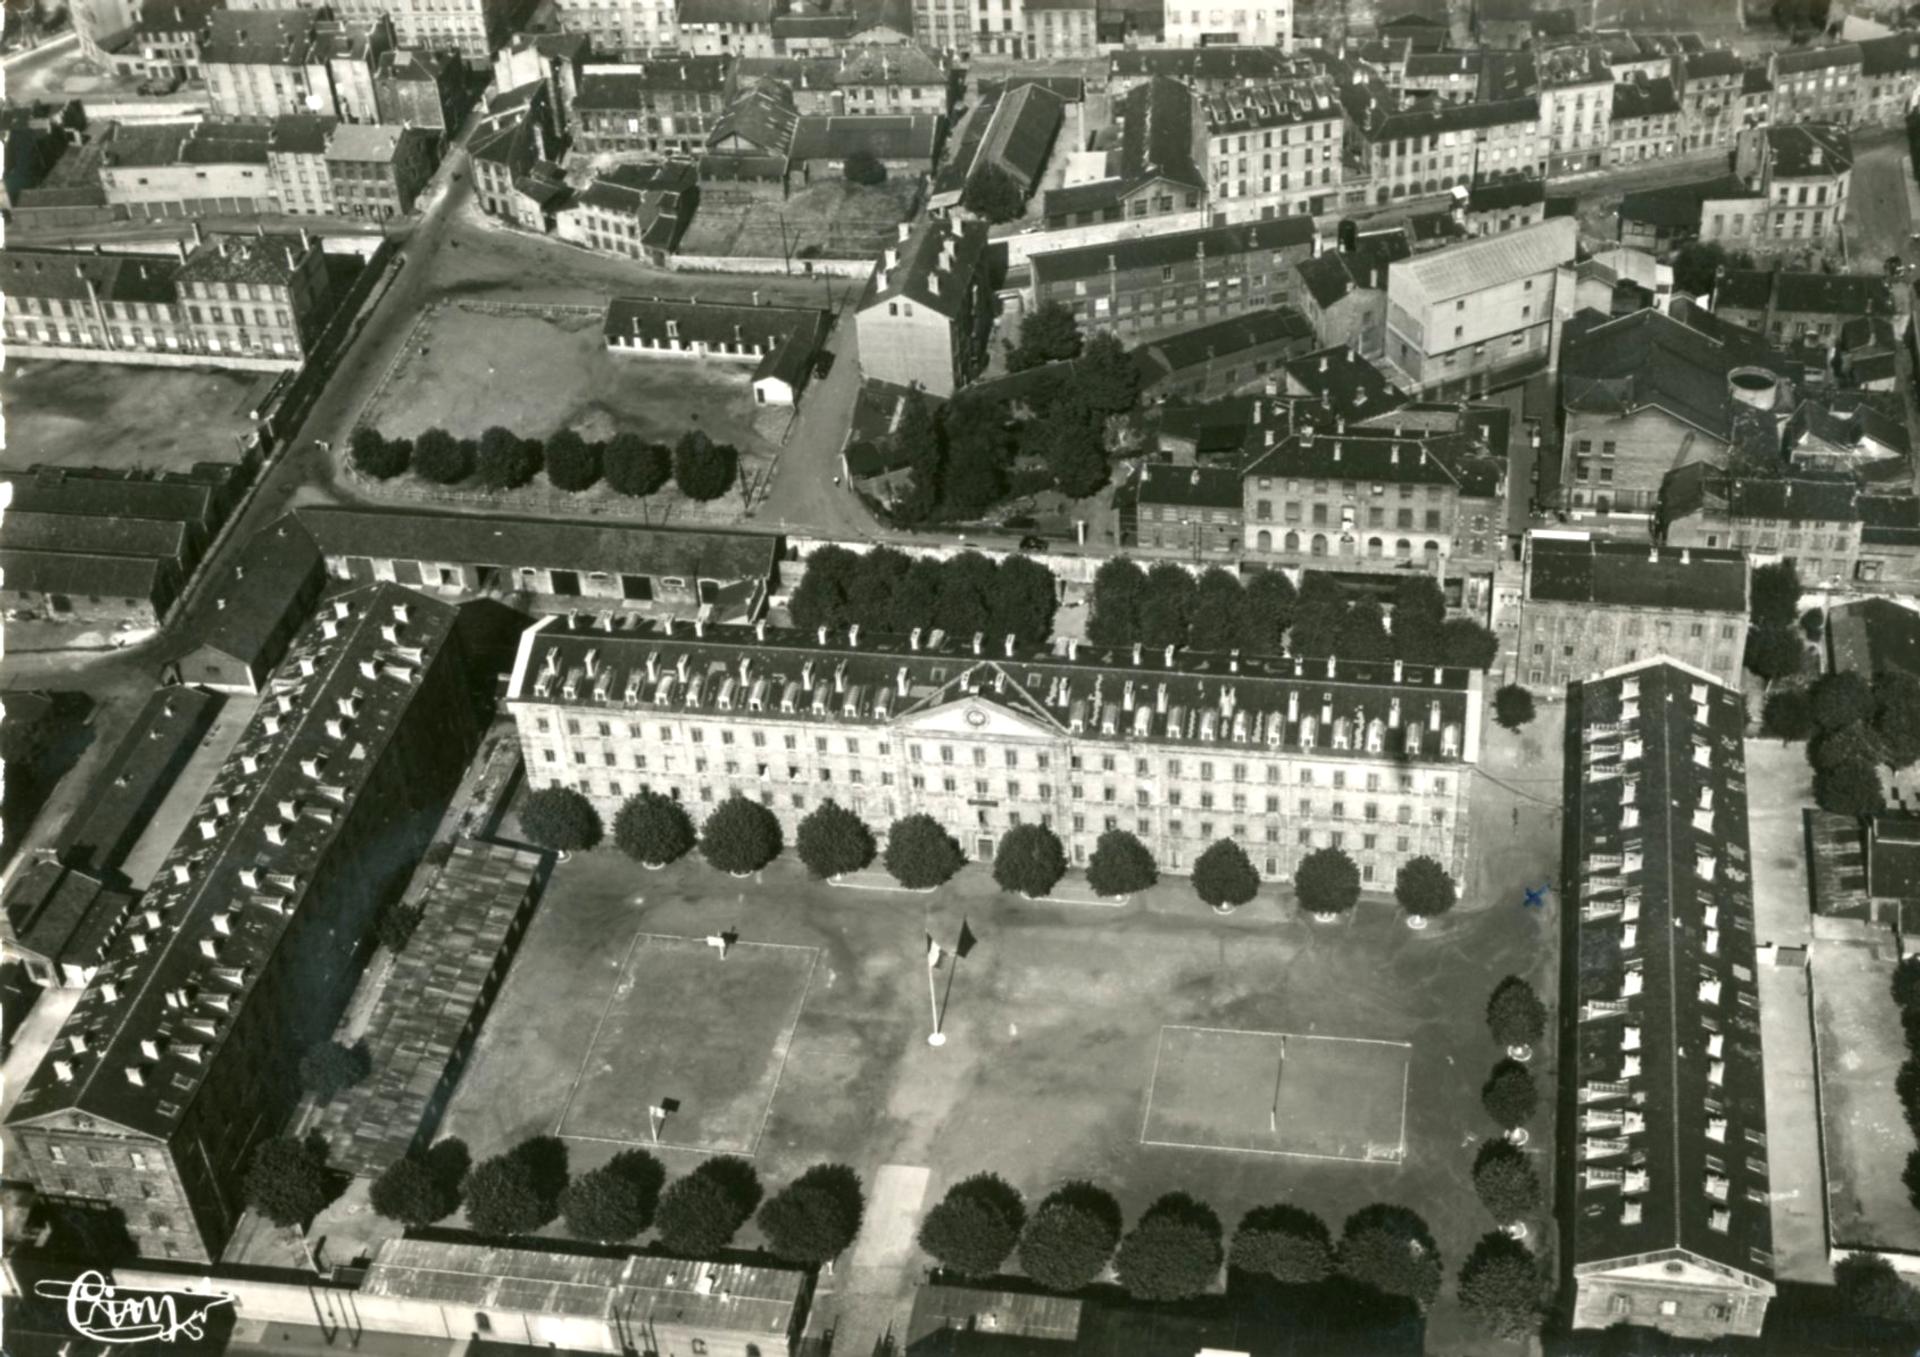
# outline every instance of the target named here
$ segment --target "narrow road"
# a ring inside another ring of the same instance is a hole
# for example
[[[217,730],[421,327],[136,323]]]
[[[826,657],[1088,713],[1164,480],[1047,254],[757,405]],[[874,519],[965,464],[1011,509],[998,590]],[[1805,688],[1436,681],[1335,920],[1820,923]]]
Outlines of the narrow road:
[[[779,457],[775,474],[752,518],[741,526],[765,529],[777,527],[842,538],[872,538],[884,531],[843,479],[840,452],[852,419],[859,388],[858,338],[851,304],[842,310],[827,345],[834,356],[833,368],[825,379],[814,383],[803,397],[796,425]]]

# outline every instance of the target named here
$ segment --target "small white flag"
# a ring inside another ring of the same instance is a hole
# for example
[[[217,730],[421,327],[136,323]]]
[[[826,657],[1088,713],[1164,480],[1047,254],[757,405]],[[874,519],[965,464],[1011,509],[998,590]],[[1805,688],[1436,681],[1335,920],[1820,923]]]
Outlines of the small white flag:
[[[927,939],[928,946],[927,963],[930,968],[937,967],[941,959],[943,952],[942,947],[928,934]]]

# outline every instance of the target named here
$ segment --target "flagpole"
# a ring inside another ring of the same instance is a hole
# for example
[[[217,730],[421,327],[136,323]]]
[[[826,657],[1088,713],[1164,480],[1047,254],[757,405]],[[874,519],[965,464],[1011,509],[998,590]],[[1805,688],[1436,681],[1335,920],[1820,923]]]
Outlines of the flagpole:
[[[927,973],[929,985],[930,1009],[933,1029],[927,1039],[929,1045],[937,1048],[945,1044],[946,1038],[941,1029],[941,1019],[935,977],[935,972],[941,953],[941,948],[928,934]]]

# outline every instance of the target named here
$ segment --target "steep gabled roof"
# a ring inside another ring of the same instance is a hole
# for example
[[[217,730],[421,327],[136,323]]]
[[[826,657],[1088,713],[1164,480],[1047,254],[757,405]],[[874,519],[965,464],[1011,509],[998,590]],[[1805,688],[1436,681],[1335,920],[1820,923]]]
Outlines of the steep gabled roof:
[[[1502,283],[1551,270],[1572,261],[1577,243],[1577,224],[1573,218],[1553,218],[1508,232],[1472,240],[1411,258],[1396,265],[1390,276],[1390,294],[1405,299],[1403,306],[1426,305],[1471,295]]]

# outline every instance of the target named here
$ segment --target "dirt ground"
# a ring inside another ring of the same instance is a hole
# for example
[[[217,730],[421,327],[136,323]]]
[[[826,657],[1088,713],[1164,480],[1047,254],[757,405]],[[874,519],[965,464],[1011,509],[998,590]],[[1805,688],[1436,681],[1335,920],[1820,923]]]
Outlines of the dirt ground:
[[[201,460],[234,460],[239,454],[237,438],[253,428],[248,412],[280,374],[36,360],[9,362],[0,378],[0,403],[5,409],[5,450],[0,452],[0,470],[21,471],[34,464],[182,470]]]
[[[898,179],[872,188],[828,181],[800,190],[783,203],[726,204],[703,202],[680,248],[683,253],[699,255],[805,259],[816,255],[832,258],[864,258],[873,255],[894,233],[898,223],[913,216],[921,193],[918,179]]]
[[[741,449],[744,468],[772,452],[755,428],[755,407],[746,366],[716,361],[655,359],[610,354],[601,337],[601,317],[591,314],[497,314],[456,303],[437,312],[362,417],[391,436],[413,437],[435,425],[468,438],[497,423],[530,437],[544,437],[567,426],[594,440],[628,430],[670,443],[694,426]]]

